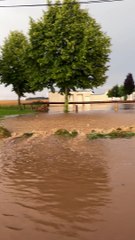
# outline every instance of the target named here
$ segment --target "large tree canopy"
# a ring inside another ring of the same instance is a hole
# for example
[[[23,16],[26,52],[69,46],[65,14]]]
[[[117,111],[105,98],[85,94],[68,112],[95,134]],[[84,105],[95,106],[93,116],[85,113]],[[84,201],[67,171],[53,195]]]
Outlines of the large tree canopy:
[[[102,32],[100,25],[96,23],[95,19],[89,16],[85,10],[80,9],[80,5],[74,0],[64,0],[62,5],[50,5],[47,12],[44,12],[42,18],[37,21],[31,19],[30,24],[29,37],[30,35],[30,48],[29,55],[31,62],[33,83],[33,89],[41,89],[45,87],[49,87],[53,90],[55,86],[59,88],[61,93],[65,93],[65,102],[67,103],[69,94],[71,90],[75,90],[78,88],[92,88],[103,84],[106,79],[106,72],[108,68],[107,63],[109,59],[110,47],[110,40],[108,36]],[[67,104],[65,106],[65,111],[67,111]]]
[[[9,34],[8,38],[5,39],[3,46],[1,49],[0,65],[1,83],[5,84],[5,86],[12,85],[12,89],[18,96],[18,103],[20,106],[20,98],[25,95],[23,94],[26,92],[31,92],[31,90],[28,83],[28,75],[26,61],[26,54],[28,47],[28,42],[25,36],[22,32],[16,31],[14,31]]]

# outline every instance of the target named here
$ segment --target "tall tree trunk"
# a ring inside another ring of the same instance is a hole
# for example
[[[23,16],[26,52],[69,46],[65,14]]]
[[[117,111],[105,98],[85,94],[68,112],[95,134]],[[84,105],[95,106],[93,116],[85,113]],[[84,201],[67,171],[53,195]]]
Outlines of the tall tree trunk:
[[[18,108],[21,109],[21,102],[20,98],[21,98],[19,94],[18,95]]]
[[[69,112],[69,106],[68,102],[69,104],[68,97],[68,88],[65,88],[65,99],[64,108],[64,112],[67,113]]]

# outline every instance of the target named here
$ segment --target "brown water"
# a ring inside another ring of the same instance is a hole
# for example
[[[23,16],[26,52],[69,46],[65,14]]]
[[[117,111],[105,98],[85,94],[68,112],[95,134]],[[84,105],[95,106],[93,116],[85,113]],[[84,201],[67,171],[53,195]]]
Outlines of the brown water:
[[[72,104],[74,105],[70,104],[72,105],[69,104],[69,111],[72,112],[76,112],[76,106],[78,111],[78,112],[82,112],[99,110],[113,110],[114,112],[116,104],[117,103],[100,104],[102,103],[98,104],[94,103],[96,104]],[[63,105],[50,105],[49,108],[49,112],[53,113],[56,112],[63,112],[64,106],[65,105],[61,106]],[[119,107],[120,110],[121,105],[120,107],[120,103],[118,107]]]
[[[84,136],[73,139],[63,139],[53,136],[44,137],[44,136],[22,139],[19,138],[6,140],[0,144],[0,239],[4,240],[90,240],[135,240],[135,138],[131,140],[100,140],[88,141]]]
[[[14,118],[8,118],[3,121],[4,120],[1,120],[1,124],[8,128],[11,132],[22,133],[22,132],[41,131],[48,133],[53,133],[58,129],[62,128],[66,128],[67,130],[71,130],[75,129],[79,131],[81,133],[88,133],[93,129],[105,129],[107,130],[111,128],[126,127],[134,127],[135,129],[135,112],[126,110],[127,111],[112,112],[114,111],[93,111],[89,112],[73,113],[66,114],[62,113],[43,113],[34,115],[22,116]]]

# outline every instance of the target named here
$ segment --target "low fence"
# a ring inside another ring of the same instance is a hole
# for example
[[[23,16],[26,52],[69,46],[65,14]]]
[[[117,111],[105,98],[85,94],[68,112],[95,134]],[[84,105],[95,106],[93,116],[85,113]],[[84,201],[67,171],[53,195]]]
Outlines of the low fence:
[[[73,111],[78,112],[80,107],[84,107],[84,110],[98,110],[103,106],[104,108],[105,105],[109,107],[110,104],[110,106],[114,111],[118,111],[122,107],[124,109],[130,109],[135,107],[135,100],[126,100],[128,101],[120,100],[111,100],[109,101],[84,101],[86,102],[80,101],[82,102],[78,101],[74,102],[73,101],[69,101],[69,106],[73,108]],[[29,107],[34,110],[34,108],[42,107],[38,110],[45,111],[49,111],[47,110],[51,107],[62,107],[64,106],[64,102],[53,102],[48,100],[42,101],[43,100],[35,102],[36,101],[21,101],[24,108],[27,107]],[[0,101],[0,105],[17,105],[17,101],[13,100],[6,101],[2,100],[4,101]],[[38,105],[39,103],[39,107]],[[104,106],[103,105],[104,103]]]
[[[121,107],[121,105],[123,105],[123,109],[130,109],[134,107],[135,101],[135,100],[126,100],[128,101],[121,100],[117,101],[119,100],[113,100],[109,101],[81,101],[77,102],[79,101],[73,102],[69,101],[69,106],[72,105],[75,112],[78,112],[80,104],[82,106],[91,106],[91,108],[88,110],[92,110],[92,107],[94,105],[98,105],[98,107],[101,105],[106,104],[104,105],[109,105],[109,103],[112,107],[114,111],[118,111]],[[49,107],[54,106],[64,106],[64,102],[55,102],[57,101],[53,102],[49,101],[47,102],[39,102],[39,104],[40,104],[47,107],[49,110]],[[33,102],[32,103],[26,103],[23,104],[24,106],[29,104],[29,105],[31,104],[31,108],[32,107],[36,104]]]

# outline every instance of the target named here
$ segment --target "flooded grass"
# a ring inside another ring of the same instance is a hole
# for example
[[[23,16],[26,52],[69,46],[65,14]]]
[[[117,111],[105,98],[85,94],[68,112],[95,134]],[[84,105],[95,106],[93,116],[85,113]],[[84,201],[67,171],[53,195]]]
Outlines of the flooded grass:
[[[86,134],[86,136],[89,140],[98,139],[104,139],[111,138],[109,139],[122,138],[130,138],[135,136],[135,132],[132,132],[131,129],[127,130],[123,130],[120,128],[118,128],[109,132],[106,132],[93,130],[88,134]],[[70,131],[69,131],[65,129],[60,129],[56,131],[55,134],[56,135],[64,137],[75,137],[79,134],[78,133],[76,130]]]
[[[72,137],[73,138],[77,136],[78,134],[79,133],[75,130],[71,131],[69,131],[65,129],[60,129],[56,131],[55,134],[56,135],[64,137]]]
[[[33,136],[33,133],[29,132],[27,132],[23,134],[22,137],[27,138],[29,138]]]
[[[4,138],[12,136],[11,135],[10,131],[9,131],[5,128],[1,126],[0,127],[0,138]]]
[[[108,138],[112,139],[119,138],[130,138],[135,136],[135,132],[127,131],[128,130],[123,130],[120,128],[119,128],[115,130],[111,130],[113,131],[107,133],[103,132],[99,132],[93,131],[91,133],[87,134],[87,138],[90,140],[102,138],[102,139],[105,138],[103,139]]]

